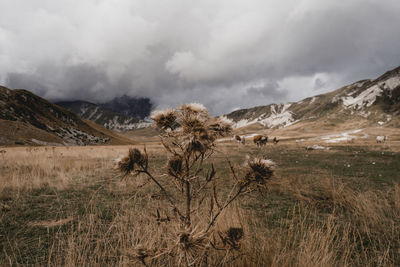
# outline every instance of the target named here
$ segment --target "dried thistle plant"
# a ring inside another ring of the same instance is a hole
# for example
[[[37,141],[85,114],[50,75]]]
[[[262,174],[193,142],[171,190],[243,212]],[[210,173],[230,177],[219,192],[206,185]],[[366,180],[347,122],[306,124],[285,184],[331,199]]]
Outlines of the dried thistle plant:
[[[230,248],[237,250],[240,249],[240,242],[243,238],[244,237],[244,233],[243,228],[233,227],[231,227],[226,230],[221,232],[222,231],[217,232],[222,242],[222,246],[223,248],[227,246]],[[217,247],[213,244],[216,249]]]
[[[120,172],[124,173],[125,176],[131,173],[135,173],[136,174],[142,171],[147,170],[148,164],[148,158],[147,153],[143,154],[139,149],[133,148],[134,149],[129,149],[128,155],[122,158],[118,163],[118,168]]]
[[[181,156],[177,155],[176,155],[169,159],[168,164],[168,173],[169,175],[178,179],[180,179],[181,176],[183,172],[183,160]]]
[[[249,183],[254,182],[258,184],[265,184],[267,180],[268,180],[273,176],[275,163],[270,160],[262,159],[254,159],[248,161],[248,169],[246,174],[244,177],[244,181],[245,183]]]
[[[198,264],[201,258],[207,257],[207,251],[213,248],[227,250],[232,249],[240,249],[240,243],[244,235],[243,228],[229,228],[225,231],[218,232],[223,245],[217,248],[213,242],[211,237],[215,231],[214,227],[219,217],[223,211],[252,185],[264,185],[273,175],[273,162],[261,159],[248,160],[247,167],[242,176],[238,178],[238,173],[229,162],[233,178],[230,193],[224,198],[220,198],[220,189],[215,181],[219,178],[213,164],[205,166],[204,161],[212,156],[215,151],[216,140],[231,133],[232,129],[230,123],[222,118],[214,118],[210,116],[206,108],[202,104],[193,103],[187,105],[183,105],[174,110],[167,110],[153,113],[152,118],[159,131],[159,135],[164,148],[170,155],[166,165],[166,172],[172,179],[162,180],[151,173],[148,167],[148,157],[146,151],[142,152],[137,149],[130,149],[128,155],[119,162],[119,170],[125,175],[143,173],[147,175],[158,187],[165,194],[175,216],[166,215],[167,221],[173,220],[180,226],[171,239],[176,241],[172,247],[165,248],[168,252],[159,252],[158,255],[175,255],[187,265]],[[207,225],[200,225],[198,221],[193,221],[192,217],[194,210],[208,210],[209,217]],[[209,206],[203,204],[206,198],[209,198]],[[159,224],[161,216],[157,209],[157,219]],[[141,256],[141,260],[144,265],[147,256]],[[192,230],[196,224],[196,230]]]
[[[157,127],[162,129],[165,130],[170,129],[172,130],[176,125],[176,114],[174,110],[165,110],[163,111],[159,111],[153,112],[152,116],[151,114],[151,119],[155,122]]]

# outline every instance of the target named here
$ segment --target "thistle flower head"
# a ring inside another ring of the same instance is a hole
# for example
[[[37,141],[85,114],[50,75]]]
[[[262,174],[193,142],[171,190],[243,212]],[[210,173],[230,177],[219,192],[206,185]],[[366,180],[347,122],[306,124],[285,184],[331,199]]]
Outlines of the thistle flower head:
[[[206,131],[205,126],[204,120],[203,120],[197,116],[185,116],[180,122],[181,125],[184,133],[187,134],[198,134],[202,133]]]
[[[180,108],[182,111],[186,111],[194,113],[199,113],[208,114],[208,111],[206,107],[204,107],[204,105],[200,103],[189,103],[191,104],[181,105]]]
[[[231,227],[226,230],[227,231],[219,232],[218,232],[222,242],[224,246],[227,245],[234,249],[239,249],[240,247],[240,242],[243,237],[244,237],[244,233],[243,228]]]
[[[176,178],[178,178],[181,176],[182,172],[182,167],[183,161],[181,156],[177,155],[176,155],[169,159],[167,169],[168,167],[168,174]]]
[[[202,153],[202,154],[206,152],[209,147],[210,149],[210,146],[209,146],[203,142],[197,141],[193,141],[189,143],[187,150],[190,152],[197,152]]]
[[[227,135],[231,133],[232,131],[232,125],[228,122],[223,119],[219,118],[218,119],[214,119],[209,125],[208,128],[211,133],[217,138],[218,137],[222,137]]]
[[[241,228],[234,227],[230,227],[227,231],[226,229],[226,234],[229,239],[234,242],[238,242],[239,241],[243,238],[244,234],[243,229]]]
[[[248,161],[248,169],[246,174],[245,177],[246,182],[254,182],[258,184],[263,184],[273,176],[275,163],[273,161],[266,159],[254,159]]]
[[[155,111],[151,114],[151,118],[155,123],[157,127],[157,128],[164,129],[173,129],[176,125],[177,114],[176,113],[174,110],[166,109],[167,110],[159,111]]]
[[[148,160],[148,159],[147,155],[141,153],[141,151],[135,148],[131,149],[129,149],[128,155],[119,160],[118,165],[118,169],[123,173],[126,175],[133,172],[140,170],[143,170],[147,168]]]
[[[197,249],[203,249],[206,245],[207,242],[206,233],[188,229],[178,232],[178,237],[177,242],[179,249],[188,253],[195,253]]]

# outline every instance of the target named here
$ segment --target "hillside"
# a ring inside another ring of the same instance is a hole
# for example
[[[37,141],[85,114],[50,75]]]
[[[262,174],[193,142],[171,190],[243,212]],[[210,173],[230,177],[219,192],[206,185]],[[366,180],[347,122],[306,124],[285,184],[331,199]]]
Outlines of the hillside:
[[[125,115],[126,116],[136,117],[142,119],[143,119],[149,116],[153,106],[152,101],[148,98],[142,98],[132,97],[125,95],[123,95],[106,102],[98,104],[105,109],[112,111],[116,113]]]
[[[140,128],[147,127],[149,123],[145,122],[138,117],[130,115],[126,112],[121,113],[112,111],[106,108],[104,108],[102,104],[95,104],[90,102],[84,101],[64,101],[60,102],[56,102],[55,104],[64,108],[72,112],[82,118],[92,121],[109,129],[119,131],[123,131],[136,129]]]
[[[290,103],[273,104],[246,109],[237,110],[225,116],[233,122],[235,128],[250,127],[255,127],[267,129],[273,129],[287,127],[301,122],[305,123],[314,122],[332,126],[351,122],[352,121],[363,121],[364,126],[381,125],[399,127],[398,119],[400,110],[400,66],[373,80],[362,80],[341,88],[336,91],[307,98],[298,102]]]
[[[58,106],[53,104],[42,98],[26,90],[13,90],[0,86],[0,145],[85,145],[108,144],[118,145],[119,144],[131,144],[132,141],[120,136],[101,126],[97,126]]]
[[[68,110],[85,119],[90,120],[107,128],[118,131],[124,131],[144,128],[150,126],[150,123],[145,121],[144,119],[149,116],[152,108],[152,104],[149,98],[135,98],[124,95],[107,102],[97,104],[85,101],[66,101],[56,102],[55,104],[60,106]]]

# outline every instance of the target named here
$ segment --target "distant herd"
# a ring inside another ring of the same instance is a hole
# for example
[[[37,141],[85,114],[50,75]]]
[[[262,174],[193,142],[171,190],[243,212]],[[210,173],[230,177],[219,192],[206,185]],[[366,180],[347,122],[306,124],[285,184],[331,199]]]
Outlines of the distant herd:
[[[258,147],[266,146],[266,145],[268,141],[268,136],[262,135],[255,135],[254,137],[253,135],[253,140],[254,144]],[[234,135],[233,138],[233,140],[241,144],[245,145],[246,140],[245,137],[245,136]],[[274,144],[278,144],[279,140],[277,137],[274,137],[272,141]]]
[[[253,142],[257,147],[261,147],[266,146],[267,143],[269,139],[269,137],[264,135],[257,135],[253,136]],[[246,140],[245,136],[235,135],[234,135],[232,139],[233,140],[245,146]],[[377,136],[376,138],[376,142],[379,143],[384,143],[388,140],[388,136]],[[279,140],[280,141],[278,137],[274,137],[272,140],[273,144],[278,144]]]

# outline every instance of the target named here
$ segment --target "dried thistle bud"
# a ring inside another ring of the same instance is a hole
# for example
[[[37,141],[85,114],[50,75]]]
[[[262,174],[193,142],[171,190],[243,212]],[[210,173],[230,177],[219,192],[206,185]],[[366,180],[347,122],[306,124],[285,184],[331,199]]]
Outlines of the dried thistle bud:
[[[205,153],[207,151],[208,147],[207,145],[202,142],[198,141],[193,141],[191,142],[190,142],[187,150],[190,152],[194,152]]]
[[[168,167],[168,174],[176,178],[178,178],[181,176],[182,172],[182,166],[183,162],[182,157],[178,156],[180,155],[176,155],[169,159],[167,169]]]
[[[231,124],[222,119],[215,119],[208,127],[209,131],[214,135],[217,137],[222,137],[227,135],[231,133],[232,132],[232,128]]]
[[[244,232],[242,228],[232,227],[230,227],[230,228],[223,232],[218,232],[220,238],[224,246],[229,245],[231,248],[235,249],[239,249],[240,247],[240,242],[241,240],[244,236]]]
[[[226,235],[231,241],[236,242],[240,241],[244,236],[244,232],[242,228],[239,228],[231,227],[225,232],[226,234]]]
[[[140,150],[133,148],[134,149],[129,149],[128,155],[122,158],[118,163],[118,169],[123,173],[126,175],[132,172],[138,171],[139,170],[143,170],[147,168],[148,161],[148,157],[140,152]]]
[[[182,251],[189,252],[191,251],[194,252],[198,249],[204,249],[207,243],[206,233],[202,232],[198,232],[195,230],[185,229],[187,230],[181,231],[179,232],[177,238],[178,236],[177,244],[178,246]]]
[[[269,179],[273,176],[273,172],[275,164],[273,161],[265,159],[254,159],[248,161],[248,166],[249,168],[245,176],[246,183],[247,182],[255,182],[259,184],[263,184]]]
[[[164,129],[171,129],[176,128],[177,124],[176,119],[177,119],[177,115],[175,111],[173,110],[165,110],[163,111],[156,111],[152,113],[151,118],[155,123],[157,128]]]
[[[154,255],[156,251],[155,249],[150,249],[139,247],[138,248],[131,249],[133,250],[129,253],[129,256],[131,256],[135,258],[139,261],[146,266],[147,266],[145,259]]]
[[[183,129],[184,133],[189,134],[193,134],[197,135],[205,133],[206,131],[204,122],[197,116],[187,116],[183,118],[182,119],[180,123]]]
[[[199,113],[208,114],[207,108],[205,106],[200,103],[189,103],[191,104],[182,105],[180,106],[180,110],[189,112],[198,114]]]

